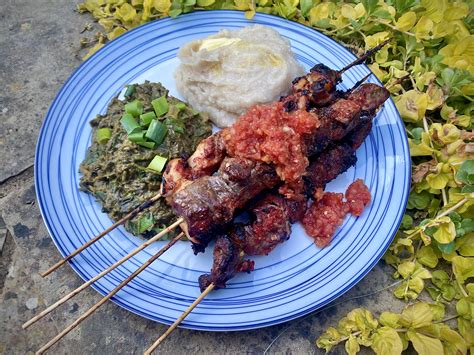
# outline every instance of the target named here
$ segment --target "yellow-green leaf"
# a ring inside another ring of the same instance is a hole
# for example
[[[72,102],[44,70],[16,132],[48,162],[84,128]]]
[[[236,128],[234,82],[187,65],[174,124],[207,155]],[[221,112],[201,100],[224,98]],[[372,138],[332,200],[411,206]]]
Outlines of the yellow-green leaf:
[[[395,25],[398,30],[402,31],[408,31],[415,25],[416,21],[416,13],[412,11],[409,11],[405,13],[397,20]]]
[[[345,349],[348,355],[355,355],[356,353],[360,351],[360,347],[355,337],[351,334],[345,344]]]
[[[444,346],[445,350],[445,354],[447,355],[451,354],[456,355],[462,354],[463,355],[467,354],[467,346],[466,342],[460,334],[453,330],[445,324],[440,324],[440,338],[443,342],[448,343]]]
[[[469,233],[457,239],[456,240],[456,248],[459,254],[466,257],[474,257],[474,233]]]
[[[215,3],[215,0],[197,0],[197,5],[201,7],[206,7],[211,5]]]
[[[432,312],[430,308],[427,304],[422,302],[419,302],[411,305],[404,309],[401,315],[400,322],[403,326],[408,327],[417,328],[429,325],[432,321],[433,316]]]
[[[422,264],[431,268],[433,268],[437,266],[438,262],[438,258],[434,251],[433,250],[431,245],[429,246],[422,246],[420,250],[417,252],[416,257],[417,255],[417,260]]]
[[[419,92],[416,90],[410,90],[399,96],[396,99],[396,106],[402,117],[405,121],[412,122],[417,122],[421,120],[425,115],[427,109],[428,103],[428,97],[427,93]]]
[[[437,339],[423,335],[414,331],[409,330],[407,333],[408,338],[412,343],[415,349],[419,355],[426,355],[443,354],[443,347],[441,341]]]
[[[377,355],[394,355],[401,354],[403,347],[402,341],[399,336],[397,332],[393,329],[388,327],[382,327],[375,332],[373,339],[372,348]]]
[[[467,279],[471,277],[474,277],[474,258],[471,258],[459,256],[456,256],[452,258],[453,271],[457,279],[462,283]]]
[[[450,221],[446,223],[442,223],[434,233],[433,236],[436,241],[442,244],[447,244],[454,240],[456,236],[456,232],[454,222]]]
[[[425,16],[422,16],[418,21],[414,29],[415,36],[418,41],[431,39],[430,38],[431,32],[433,31],[434,25],[433,21],[429,18]]]
[[[169,0],[154,0],[153,5],[156,10],[162,13],[167,14],[169,10],[171,7],[171,1]]]
[[[415,268],[415,263],[410,261],[407,261],[400,264],[399,264],[397,269],[401,276],[405,279],[407,278],[414,272]]]
[[[399,323],[400,315],[392,312],[384,312],[380,315],[379,319],[380,323],[385,326],[393,328],[398,328],[400,324]]]

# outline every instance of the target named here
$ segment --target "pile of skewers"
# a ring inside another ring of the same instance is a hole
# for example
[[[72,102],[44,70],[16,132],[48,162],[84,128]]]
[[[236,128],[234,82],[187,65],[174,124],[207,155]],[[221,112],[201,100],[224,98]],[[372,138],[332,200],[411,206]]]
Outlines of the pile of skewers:
[[[368,52],[362,57],[339,71],[335,71],[322,64],[315,65],[308,74],[294,80],[291,94],[282,98],[275,106],[287,115],[306,114],[306,118],[316,120],[313,129],[300,135],[302,141],[301,148],[307,161],[305,171],[288,180],[275,162],[257,158],[251,159],[245,156],[256,152],[250,148],[243,152],[231,144],[237,128],[247,124],[244,118],[239,119],[236,124],[209,137],[201,142],[189,159],[174,159],[169,162],[163,175],[162,187],[160,193],[136,208],[127,215],[42,274],[46,276],[74,257],[118,226],[150,206],[161,198],[165,198],[179,218],[172,224],[130,253],[58,301],[24,324],[23,329],[28,327],[175,228],[180,227],[183,231],[117,286],[112,291],[39,350],[37,354],[43,353],[73,329],[176,243],[184,234],[190,241],[195,254],[204,251],[211,240],[215,240],[211,273],[199,276],[199,283],[202,293],[176,321],[144,354],[150,354],[214,288],[225,288],[226,282],[240,272],[252,272],[255,263],[244,257],[255,255],[267,255],[278,245],[289,238],[292,224],[303,219],[310,197],[318,195],[327,183],[356,163],[355,152],[371,131],[373,121],[378,110],[390,95],[386,89],[375,84],[364,83],[368,76],[359,81],[353,88],[345,92],[336,89],[336,85],[342,81],[342,74],[348,69],[363,62],[373,53],[383,46],[386,42]],[[236,223],[234,218],[245,210],[247,215],[247,222]]]

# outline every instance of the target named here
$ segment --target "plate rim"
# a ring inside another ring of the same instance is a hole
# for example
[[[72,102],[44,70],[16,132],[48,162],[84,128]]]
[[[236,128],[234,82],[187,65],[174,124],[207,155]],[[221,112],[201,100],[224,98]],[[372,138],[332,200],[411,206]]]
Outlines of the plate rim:
[[[164,17],[133,28],[117,38],[107,43],[86,60],[81,63],[68,77],[57,92],[43,119],[36,143],[34,165],[34,172],[35,192],[43,222],[55,246],[63,258],[68,254],[58,245],[51,228],[50,223],[46,217],[46,207],[40,193],[40,168],[39,164],[41,143],[45,138],[47,122],[52,115],[52,109],[63,95],[69,83],[75,78],[79,71],[91,61],[101,54],[111,45],[115,44],[131,35],[159,22],[174,21],[172,17]],[[340,297],[356,285],[374,268],[393,241],[403,217],[402,212],[396,221],[394,219],[392,235],[386,237],[385,245],[380,250],[371,263],[362,268],[357,276],[350,280],[349,284],[339,288],[337,292],[327,299],[300,312],[295,312],[291,316],[254,324],[229,328],[225,327],[213,328],[184,324],[180,324],[180,328],[204,331],[238,331],[262,328],[287,322],[310,314],[319,309],[323,309],[327,305]],[[350,56],[356,57],[344,45],[320,31],[310,26],[278,16],[257,12],[255,16],[289,23],[293,26],[300,27],[317,32],[336,45],[344,48]],[[406,186],[404,201],[400,207],[405,211],[408,200],[411,183],[411,160],[406,132],[403,132],[403,150],[409,153],[405,160],[405,171],[404,178],[407,182]],[[185,17],[198,16],[205,14],[221,13],[238,14],[243,17],[246,11],[217,9],[218,10],[198,10],[179,15],[179,18]],[[149,320],[170,325],[170,321],[154,319],[112,296],[110,300],[120,307]],[[66,262],[83,281],[88,281],[88,279],[74,262]],[[404,123],[390,95],[389,99],[395,108],[396,118],[403,126]],[[95,283],[90,286],[102,296],[106,295]],[[364,64],[365,68],[371,72],[373,77],[378,84],[383,85],[368,66]]]

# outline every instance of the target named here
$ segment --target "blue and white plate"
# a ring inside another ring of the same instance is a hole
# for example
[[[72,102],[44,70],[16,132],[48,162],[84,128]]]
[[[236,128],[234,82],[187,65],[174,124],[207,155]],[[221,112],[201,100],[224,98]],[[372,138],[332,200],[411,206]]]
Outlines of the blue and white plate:
[[[168,18],[150,23],[130,31],[109,43],[79,67],[64,85],[51,106],[43,124],[37,146],[35,172],[37,194],[44,220],[55,244],[64,257],[112,223],[91,196],[78,190],[80,163],[84,158],[91,139],[90,120],[100,113],[104,113],[111,99],[123,90],[126,84],[148,80],[160,82],[178,97],[172,75],[179,62],[176,56],[179,47],[192,40],[208,36],[224,28],[234,29],[257,23],[272,27],[289,40],[298,59],[307,69],[320,62],[336,69],[341,68],[355,59],[354,55],[326,36],[308,27],[273,16],[257,14],[252,21],[246,19],[241,11],[210,11],[190,13],[175,19]],[[301,316],[321,307],[350,289],[375,265],[389,245],[403,216],[410,184],[410,157],[403,124],[392,101],[388,100],[378,115],[372,133],[357,153],[357,165],[328,185],[327,191],[342,191],[357,178],[362,178],[370,188],[373,200],[360,218],[347,218],[329,247],[319,250],[299,225],[295,225],[290,240],[276,248],[269,256],[255,258],[255,271],[250,274],[240,274],[230,281],[227,288],[213,292],[188,316],[181,326],[194,329],[219,331],[257,328],[284,322]],[[197,280],[200,274],[210,271],[212,260],[212,247],[204,254],[194,256],[188,242],[180,242],[131,282],[112,299],[116,304],[144,317],[164,323],[172,323],[200,293]],[[72,260],[70,264],[83,279],[89,279],[139,245],[143,241],[119,228]],[[165,242],[158,242],[94,284],[94,289],[105,295],[162,247]],[[370,71],[366,66],[358,66],[345,73],[342,88],[348,88]],[[373,75],[370,80],[378,82]]]

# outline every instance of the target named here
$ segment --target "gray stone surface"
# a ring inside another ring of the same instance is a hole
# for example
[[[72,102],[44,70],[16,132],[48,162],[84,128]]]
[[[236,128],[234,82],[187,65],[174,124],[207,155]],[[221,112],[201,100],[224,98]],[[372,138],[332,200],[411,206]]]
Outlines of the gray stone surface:
[[[2,246],[0,261],[0,291],[2,302],[0,309],[0,354],[31,354],[101,298],[92,288],[87,290],[26,331],[21,329],[21,324],[49,305],[81,284],[81,280],[68,266],[44,279],[37,274],[59,259],[59,255],[47,233],[36,205],[32,171],[35,144],[41,122],[51,101],[61,85],[80,62],[76,57],[81,35],[80,30],[90,19],[73,12],[74,4],[69,1],[26,0],[4,1],[0,3],[0,81],[2,85],[0,92],[0,151],[2,162],[0,170],[0,211],[7,230],[0,226],[0,239]],[[333,325],[351,309],[362,306],[377,312],[388,309],[399,310],[403,305],[395,301],[389,290],[375,292],[391,284],[390,269],[381,263],[357,286],[327,308],[302,319],[269,328],[235,333],[220,333],[200,332],[178,329],[159,349],[166,354],[200,353],[211,354],[262,353],[277,338],[268,353],[308,354],[322,352],[314,346],[314,341],[328,326]],[[122,309],[111,303],[107,303],[52,349],[51,354],[96,354],[141,353],[167,327],[141,318]],[[335,353],[343,352],[341,346]]]

